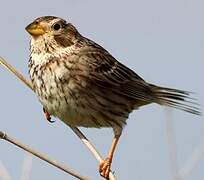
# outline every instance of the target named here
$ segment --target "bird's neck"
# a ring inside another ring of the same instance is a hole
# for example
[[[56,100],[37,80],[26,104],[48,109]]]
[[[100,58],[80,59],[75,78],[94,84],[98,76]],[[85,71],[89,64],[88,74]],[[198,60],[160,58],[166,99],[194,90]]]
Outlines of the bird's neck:
[[[45,38],[42,36],[37,38],[32,38],[30,44],[30,60],[29,64],[33,64],[36,66],[41,66],[49,62],[49,60],[53,58],[54,57],[62,57],[63,54],[68,54],[73,52],[75,48],[75,46],[74,45],[67,47],[63,47],[58,45],[55,40],[51,39]]]

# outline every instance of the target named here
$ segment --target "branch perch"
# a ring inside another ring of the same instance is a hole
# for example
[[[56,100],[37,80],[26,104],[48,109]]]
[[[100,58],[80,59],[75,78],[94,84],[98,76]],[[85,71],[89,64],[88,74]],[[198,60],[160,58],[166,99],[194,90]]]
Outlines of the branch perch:
[[[84,145],[86,145],[86,146],[94,156],[99,163],[103,161],[102,157],[101,156],[96,149],[85,136],[78,128],[74,127],[70,127],[74,133],[78,136]],[[22,82],[29,88],[33,91],[33,89],[31,83],[31,82],[24,78],[24,76],[20,73],[12,66],[5,61],[7,60],[4,60],[1,56],[0,59],[0,64],[1,64],[8,70],[12,73]],[[112,180],[116,180],[116,179],[112,172],[110,172],[109,179]],[[55,166],[54,163],[53,165]]]
[[[82,176],[77,173],[69,168],[64,166],[65,165],[59,164],[59,163],[48,158],[45,154],[41,154],[41,153],[36,151],[25,145],[10,137],[5,133],[4,133],[0,131],[0,139],[3,139],[21,148],[30,153],[47,162],[58,168],[67,173],[79,179],[83,180],[87,180],[88,178]]]

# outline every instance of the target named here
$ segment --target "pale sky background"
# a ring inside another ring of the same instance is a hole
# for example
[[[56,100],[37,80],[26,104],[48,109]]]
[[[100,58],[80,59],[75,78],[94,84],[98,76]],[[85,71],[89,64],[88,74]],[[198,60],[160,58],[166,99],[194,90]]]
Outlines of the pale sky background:
[[[203,109],[204,101],[204,86],[203,81],[204,75],[203,71],[204,65],[204,0],[128,0],[124,1],[116,0],[105,0],[101,1],[91,0],[58,0],[54,1],[46,0],[38,0],[32,1],[24,0],[18,1],[9,0],[0,2],[0,18],[1,22],[0,35],[0,55],[6,59],[28,78],[29,37],[24,27],[36,18],[43,15],[53,15],[61,17],[74,24],[83,35],[94,40],[106,48],[120,61],[135,71],[147,81],[160,85],[194,91]],[[92,179],[101,179],[98,173],[98,163],[86,148],[71,130],[59,120],[51,125],[46,121],[42,112],[42,107],[35,96],[31,91],[4,69],[0,66],[0,129],[8,134],[59,161],[68,165]],[[166,118],[163,108],[157,105],[150,105],[133,112],[129,117],[128,124],[125,128],[113,162],[113,169],[119,180],[171,180],[166,131]],[[198,144],[204,144],[204,118],[176,110],[173,113],[173,120],[178,152],[179,168],[183,166]],[[21,175],[22,163],[26,153],[3,140],[0,144],[0,160],[9,172],[13,180],[19,180]],[[31,176],[31,180],[43,179],[56,180],[75,179],[63,172],[34,157]],[[81,129],[96,146],[105,158],[112,138],[112,131],[107,129],[100,130],[96,129]],[[185,180],[202,180],[204,176],[204,158],[202,156],[191,176]]]

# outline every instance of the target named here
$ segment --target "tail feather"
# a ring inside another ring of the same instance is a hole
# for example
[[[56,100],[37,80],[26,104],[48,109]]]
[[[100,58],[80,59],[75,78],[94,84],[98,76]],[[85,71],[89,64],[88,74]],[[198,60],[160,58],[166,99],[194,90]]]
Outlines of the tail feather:
[[[167,106],[179,109],[193,114],[200,115],[201,115],[201,110],[200,112],[199,104],[195,101],[197,101],[195,98],[191,97],[192,92],[191,92],[180,90],[169,88],[156,86],[154,85],[150,85],[152,86],[152,90],[156,98],[155,98],[157,103]]]

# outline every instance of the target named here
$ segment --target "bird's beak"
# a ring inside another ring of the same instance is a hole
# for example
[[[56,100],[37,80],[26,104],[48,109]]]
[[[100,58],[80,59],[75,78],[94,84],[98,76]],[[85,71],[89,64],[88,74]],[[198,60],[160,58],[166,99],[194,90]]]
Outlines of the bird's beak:
[[[45,30],[42,25],[34,23],[29,24],[26,28],[25,28],[27,32],[31,34],[33,36],[39,36],[45,34]]]

